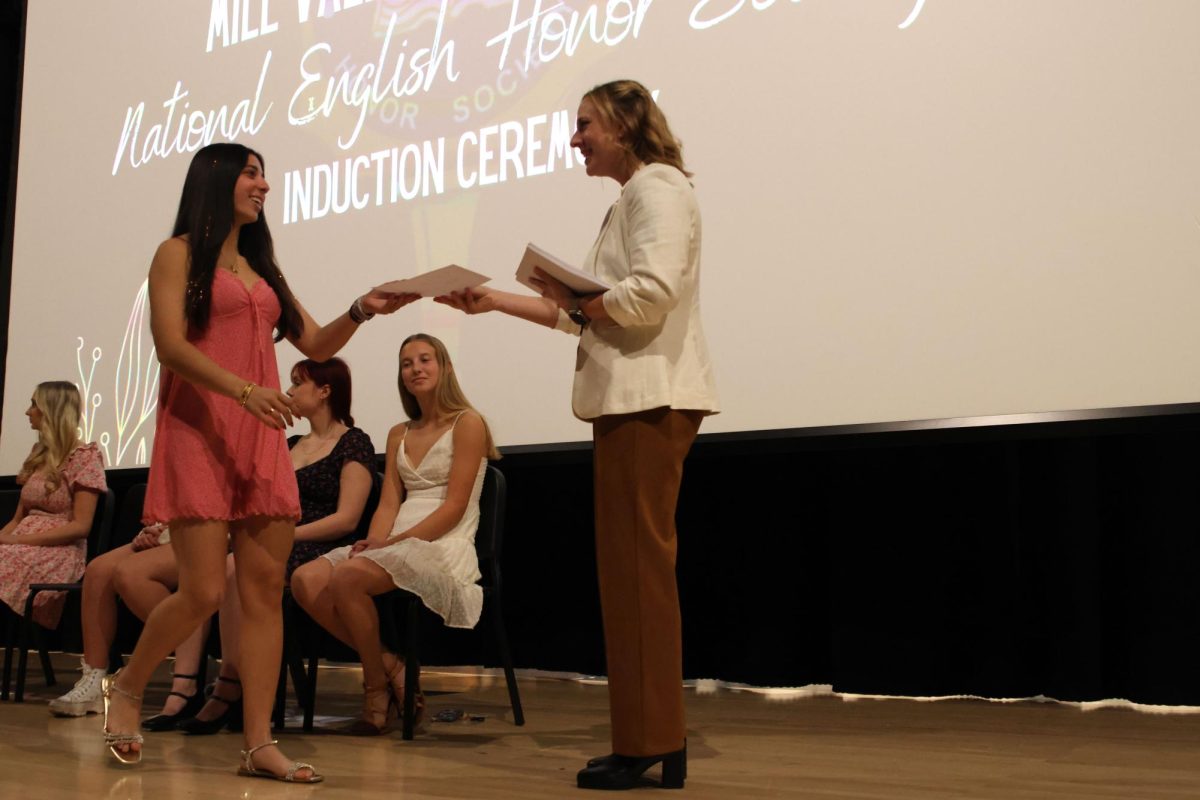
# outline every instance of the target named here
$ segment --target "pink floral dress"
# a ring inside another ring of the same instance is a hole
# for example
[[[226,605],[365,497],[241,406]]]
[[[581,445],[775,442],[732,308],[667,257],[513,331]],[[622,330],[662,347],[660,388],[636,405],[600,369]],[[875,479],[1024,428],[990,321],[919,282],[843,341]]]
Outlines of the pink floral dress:
[[[82,490],[102,493],[107,489],[103,458],[95,443],[79,446],[69,455],[62,468],[63,480],[53,492],[47,493],[45,476],[39,473],[30,477],[21,488],[21,504],[26,512],[12,533],[19,536],[50,531],[70,521],[76,492]],[[78,581],[84,573],[87,545],[85,537],[67,544],[49,545],[0,544],[0,599],[18,614],[23,614],[31,583],[66,583]],[[45,628],[57,627],[66,596],[64,592],[42,592],[35,599],[32,618]]]

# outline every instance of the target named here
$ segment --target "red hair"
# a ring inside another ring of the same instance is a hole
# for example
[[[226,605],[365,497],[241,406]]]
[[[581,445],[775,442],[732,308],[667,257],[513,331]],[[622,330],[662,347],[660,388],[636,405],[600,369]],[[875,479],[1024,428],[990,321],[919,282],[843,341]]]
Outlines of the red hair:
[[[292,367],[291,374],[293,381],[297,378],[310,380],[318,387],[328,386],[330,390],[328,401],[332,417],[349,427],[355,426],[351,414],[352,384],[348,365],[340,358],[334,357],[322,362],[311,359],[301,360]]]

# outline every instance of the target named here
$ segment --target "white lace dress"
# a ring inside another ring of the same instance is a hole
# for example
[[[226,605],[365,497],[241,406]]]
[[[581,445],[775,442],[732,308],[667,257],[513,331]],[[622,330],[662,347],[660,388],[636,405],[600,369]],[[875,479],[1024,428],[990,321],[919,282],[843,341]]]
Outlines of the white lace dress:
[[[482,607],[482,589],[477,583],[480,578],[474,540],[479,520],[479,502],[487,461],[481,459],[470,498],[463,516],[453,528],[434,541],[409,538],[385,547],[364,551],[355,556],[369,559],[388,571],[397,587],[418,595],[429,609],[441,616],[449,627],[473,628],[479,620]],[[393,524],[392,534],[402,533],[422,521],[445,501],[453,452],[453,425],[434,444],[416,469],[410,465],[403,438],[400,444],[395,465],[406,490],[406,496]],[[348,558],[351,547],[341,547],[322,556],[336,564]]]

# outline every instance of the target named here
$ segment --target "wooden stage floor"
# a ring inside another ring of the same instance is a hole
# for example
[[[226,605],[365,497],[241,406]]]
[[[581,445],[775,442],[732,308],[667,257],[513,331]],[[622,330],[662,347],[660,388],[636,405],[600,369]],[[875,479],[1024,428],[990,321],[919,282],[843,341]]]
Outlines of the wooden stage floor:
[[[746,692],[721,690],[704,694],[689,691],[689,778],[685,791],[666,795],[693,798],[809,798],[891,800],[962,798],[1029,800],[1071,798],[1142,800],[1200,797],[1200,715],[1156,715],[1116,709],[1085,711],[1064,705],[970,701],[846,700],[828,695],[781,702]],[[512,726],[502,677],[430,672],[424,680],[432,712],[455,707],[486,718],[480,722],[430,723],[427,733],[405,743],[398,732],[372,740],[286,731],[280,738],[289,756],[315,763],[327,781],[309,788],[235,776],[240,733],[188,738],[178,733],[147,734],[146,756],[139,768],[112,766],[100,738],[100,718],[54,719],[44,704],[77,678],[75,657],[55,656],[62,673],[55,691],[42,687],[40,673],[31,671],[31,686],[25,704],[0,703],[0,798],[70,799],[269,798],[533,798],[595,797],[574,787],[574,775],[587,757],[607,752],[608,731],[605,687],[558,680],[522,678],[521,688],[528,724]],[[322,668],[318,713],[346,717],[357,711],[360,675],[356,669]],[[149,694],[147,709],[161,700],[167,685],[165,667]],[[638,789],[639,797],[659,791]]]

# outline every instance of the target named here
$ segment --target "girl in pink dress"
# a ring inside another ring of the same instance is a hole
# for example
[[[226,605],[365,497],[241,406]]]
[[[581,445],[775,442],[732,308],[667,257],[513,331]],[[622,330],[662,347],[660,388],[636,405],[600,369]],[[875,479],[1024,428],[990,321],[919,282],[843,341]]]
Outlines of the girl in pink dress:
[[[17,482],[22,485],[20,501],[13,517],[0,531],[0,600],[19,615],[24,613],[31,583],[75,582],[82,576],[85,567],[86,545],[100,493],[107,491],[102,455],[95,444],[82,444],[78,438],[81,402],[78,390],[70,382],[56,381],[38,384],[26,412],[32,428],[38,432],[38,440],[18,475]],[[65,596],[62,592],[42,592],[35,598],[33,620],[48,629],[58,626]]]
[[[151,328],[163,372],[144,520],[168,522],[179,571],[178,591],[154,608],[127,667],[105,682],[105,741],[121,763],[138,763],[143,738],[137,733],[141,694],[157,664],[220,605],[224,585],[227,541],[232,544],[242,616],[241,661],[245,745],[239,774],[295,782],[321,781],[313,767],[287,760],[270,737],[270,720],[282,643],[281,600],[285,567],[300,513],[297,485],[283,432],[296,411],[290,398],[281,392],[273,343],[285,337],[310,359],[327,360],[375,313],[391,313],[416,297],[372,292],[356,299],[349,311],[326,325],[318,325],[293,296],[275,261],[271,236],[262,209],[269,189],[261,155],[240,144],[219,142],[197,151],[188,170],[172,236],[159,246],[149,270]]]

